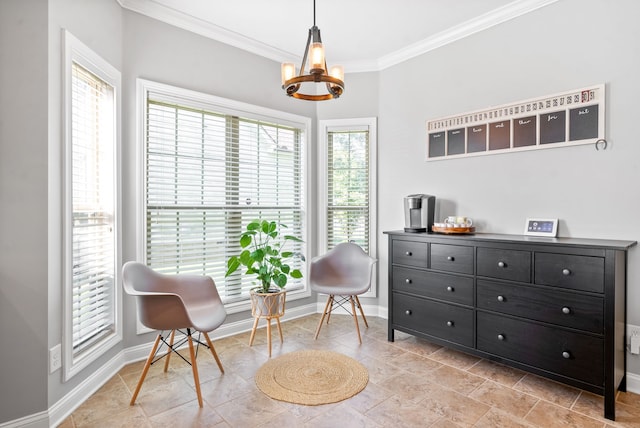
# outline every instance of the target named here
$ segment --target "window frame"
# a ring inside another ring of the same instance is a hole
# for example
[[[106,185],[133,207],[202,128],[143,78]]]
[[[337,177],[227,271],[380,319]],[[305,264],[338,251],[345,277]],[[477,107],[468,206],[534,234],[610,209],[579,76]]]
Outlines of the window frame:
[[[328,202],[328,138],[329,132],[342,131],[354,131],[365,130],[369,132],[369,230],[369,255],[377,260],[377,117],[365,117],[363,118],[334,119],[320,120],[318,126],[318,194],[319,206],[317,220],[318,237],[317,254],[326,254],[328,246],[328,220],[327,216]],[[377,279],[375,268],[372,280],[372,286],[369,290],[360,297],[377,297]]]
[[[62,258],[63,318],[62,345],[63,379],[67,381],[123,340],[122,292],[120,271],[122,266],[121,213],[121,167],[120,163],[121,143],[121,72],[114,67],[69,32],[63,29],[63,59],[62,63],[63,89],[64,138],[63,171],[63,254]],[[113,144],[114,216],[113,305],[114,331],[98,340],[85,349],[78,355],[74,355],[73,348],[73,180],[72,152],[73,148],[72,127],[72,66],[74,62],[108,84],[113,88],[113,128]]]
[[[196,91],[139,78],[136,81],[136,99],[137,103],[136,122],[136,166],[137,170],[136,177],[136,258],[146,264],[147,251],[146,244],[146,159],[146,136],[147,98],[149,93],[158,94],[166,101],[170,101],[180,105],[228,114],[250,119],[270,121],[277,120],[280,125],[289,125],[303,129],[304,133],[300,142],[305,147],[300,167],[306,178],[302,184],[304,202],[302,208],[304,222],[303,253],[309,258],[311,216],[313,205],[310,190],[308,170],[311,158],[310,142],[311,126],[312,122],[310,118],[224,98]],[[290,290],[287,294],[287,300],[291,301],[311,296],[311,292],[308,283],[304,280],[302,289]],[[225,307],[228,313],[235,313],[251,310],[249,299],[241,301],[226,303]],[[137,333],[141,334],[150,331],[137,320]]]

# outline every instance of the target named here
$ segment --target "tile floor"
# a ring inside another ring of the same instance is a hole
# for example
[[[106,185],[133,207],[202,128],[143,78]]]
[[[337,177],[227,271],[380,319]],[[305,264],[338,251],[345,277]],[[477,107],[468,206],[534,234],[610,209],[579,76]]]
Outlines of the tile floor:
[[[363,344],[358,344],[352,320],[349,316],[334,315],[329,326],[325,325],[317,342],[313,337],[319,314],[283,323],[284,343],[280,345],[275,328],[273,357],[299,349],[326,349],[344,353],[359,361],[369,369],[369,383],[361,393],[343,402],[318,406],[301,406],[270,399],[256,388],[253,377],[257,369],[267,360],[266,331],[262,323],[252,347],[248,346],[249,332],[213,341],[226,373],[221,375],[210,353],[201,352],[198,357],[204,408],[198,406],[190,367],[178,358],[172,358],[168,373],[163,373],[163,360],[152,366],[135,405],[128,405],[144,362],[133,363],[125,367],[65,420],[59,427],[350,427],[601,427],[640,427],[640,394],[619,393],[616,406],[617,422],[603,419],[603,401],[602,397],[456,351],[450,350],[399,332],[394,343],[387,342],[387,321],[369,316],[370,329],[363,329]]]

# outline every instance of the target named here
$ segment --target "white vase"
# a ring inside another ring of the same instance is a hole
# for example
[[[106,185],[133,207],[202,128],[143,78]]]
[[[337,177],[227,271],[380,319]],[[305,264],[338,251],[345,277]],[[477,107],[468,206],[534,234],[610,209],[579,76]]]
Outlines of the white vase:
[[[252,316],[255,317],[271,318],[275,317],[279,317],[283,315],[285,310],[286,292],[285,290],[278,289],[267,293],[261,292],[262,288],[255,288],[250,290],[250,296],[252,304]]]

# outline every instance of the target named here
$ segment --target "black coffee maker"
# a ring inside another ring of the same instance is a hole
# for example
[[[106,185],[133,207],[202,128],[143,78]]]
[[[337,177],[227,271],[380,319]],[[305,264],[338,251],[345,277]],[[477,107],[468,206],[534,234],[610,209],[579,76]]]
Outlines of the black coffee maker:
[[[423,194],[413,194],[404,198],[405,222],[405,226],[404,231],[413,233],[430,232],[434,221],[435,201],[435,196]]]

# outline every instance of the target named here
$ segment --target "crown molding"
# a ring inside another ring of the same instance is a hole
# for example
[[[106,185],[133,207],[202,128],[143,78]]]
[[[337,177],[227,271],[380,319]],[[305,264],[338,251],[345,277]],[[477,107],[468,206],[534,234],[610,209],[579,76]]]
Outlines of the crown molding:
[[[121,7],[141,14],[194,33],[238,48],[260,56],[280,62],[289,61],[297,57],[286,51],[279,49],[232,31],[166,6],[147,0],[117,0]]]
[[[474,34],[556,2],[560,0],[516,0],[506,5],[450,28],[437,34],[380,58],[344,64],[345,69],[351,72],[364,72],[379,71],[401,63],[428,52]],[[297,62],[299,57],[290,53],[250,38],[195,17],[152,1],[144,0],[117,0],[121,7],[220,42],[278,62],[290,61]]]
[[[502,7],[496,9],[441,32],[419,42],[415,43],[393,53],[381,57],[378,61],[378,70],[382,70],[443,46],[523,15],[558,1],[559,0],[517,0]]]

